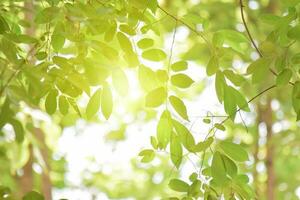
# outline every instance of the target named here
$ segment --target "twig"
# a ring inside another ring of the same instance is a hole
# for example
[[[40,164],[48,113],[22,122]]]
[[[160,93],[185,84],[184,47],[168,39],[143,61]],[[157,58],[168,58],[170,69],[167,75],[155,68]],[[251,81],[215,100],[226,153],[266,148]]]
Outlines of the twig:
[[[202,33],[198,31],[194,28],[192,27],[188,24],[182,20],[173,15],[160,6],[158,5],[157,7],[166,14],[175,20],[181,23],[187,27],[187,28],[199,36],[206,42],[210,49],[212,49],[212,48],[209,41],[208,40]]]
[[[261,58],[263,57],[263,54],[262,53],[257,46],[250,32],[247,24],[245,19],[244,12],[244,8],[245,6],[243,4],[243,0],[238,1],[240,2],[240,11],[242,20],[248,36],[257,53],[258,53]],[[271,68],[269,68],[269,70],[274,76],[278,76],[278,74]],[[290,81],[289,82],[290,85],[294,85],[294,83]]]

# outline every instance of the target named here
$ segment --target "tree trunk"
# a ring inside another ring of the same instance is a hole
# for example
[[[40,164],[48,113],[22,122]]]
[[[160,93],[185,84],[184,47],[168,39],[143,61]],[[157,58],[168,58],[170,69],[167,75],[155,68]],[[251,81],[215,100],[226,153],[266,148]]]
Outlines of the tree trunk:
[[[273,123],[272,116],[271,99],[269,98],[268,97],[262,117],[262,121],[265,123],[267,131],[266,146],[266,156],[265,163],[267,171],[267,185],[266,192],[267,200],[274,200],[275,198],[275,181],[274,162],[274,148],[272,140],[272,134],[273,136],[272,127]]]

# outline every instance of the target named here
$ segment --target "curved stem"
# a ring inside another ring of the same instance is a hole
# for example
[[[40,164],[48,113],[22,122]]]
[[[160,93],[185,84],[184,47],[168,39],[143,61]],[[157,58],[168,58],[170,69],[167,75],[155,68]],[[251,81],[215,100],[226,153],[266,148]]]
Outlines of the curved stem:
[[[243,4],[243,0],[238,1],[240,2],[240,11],[242,20],[248,36],[257,53],[258,53],[261,58],[263,57],[263,54],[262,53],[257,46],[250,32],[247,24],[245,19],[244,12],[244,8],[245,6]],[[278,74],[271,68],[269,68],[269,70],[274,76],[278,76]],[[289,82],[290,85],[294,85],[294,83],[290,81]]]

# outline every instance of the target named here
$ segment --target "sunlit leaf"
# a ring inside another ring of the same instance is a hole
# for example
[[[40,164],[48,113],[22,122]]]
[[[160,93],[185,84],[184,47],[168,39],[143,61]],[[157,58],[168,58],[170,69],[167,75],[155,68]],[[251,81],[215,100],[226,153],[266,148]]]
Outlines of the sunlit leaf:
[[[166,99],[167,95],[166,90],[164,87],[160,87],[151,91],[146,95],[145,100],[145,105],[148,107],[157,107],[164,103]]]
[[[181,180],[177,179],[171,179],[169,183],[169,187],[173,190],[179,192],[187,192],[189,188],[189,185],[185,182]]]
[[[186,70],[188,67],[188,63],[185,61],[180,61],[176,62],[171,65],[171,69],[175,72],[182,71]]]
[[[171,133],[173,128],[172,125],[172,119],[170,114],[169,111],[165,110],[161,115],[157,125],[157,133],[158,147],[162,149],[165,149],[170,140]]]
[[[190,132],[184,125],[179,122],[175,120],[172,121],[172,122],[177,134],[178,135],[179,135],[181,142],[186,149],[190,151],[193,151],[195,145],[195,141],[193,136]]]
[[[248,160],[248,154],[240,145],[227,141],[221,141],[218,145],[227,156],[238,162],[243,162]]]
[[[175,166],[176,166],[178,170],[182,161],[182,148],[179,136],[177,136],[174,132],[171,134],[170,145],[170,154],[171,160]]]
[[[100,107],[101,93],[102,90],[100,89],[98,89],[93,95],[90,99],[87,105],[86,110],[86,115],[88,119],[92,118],[99,110]]]
[[[69,104],[66,98],[67,97],[61,96],[59,98],[59,109],[62,114],[65,115],[68,113],[69,108]]]
[[[112,78],[113,86],[114,86],[116,90],[119,94],[124,96],[128,94],[128,90],[129,86],[128,84],[128,80],[126,76],[126,75],[122,69],[114,69],[112,73]]]
[[[107,85],[106,84],[103,88],[103,89],[101,97],[101,110],[104,117],[108,120],[111,114],[112,114],[113,106],[113,98],[111,90],[109,86]]]
[[[142,53],[142,57],[145,59],[152,61],[156,61],[156,62],[164,60],[166,58],[166,54],[164,53],[165,52],[159,49],[148,49],[150,50],[146,50]]]
[[[139,40],[137,44],[138,47],[142,49],[144,49],[152,47],[154,45],[154,41],[152,39],[148,38],[144,38],[140,40]]]
[[[171,104],[178,114],[184,119],[188,121],[189,121],[188,115],[187,114],[187,110],[185,105],[183,101],[177,97],[173,95],[169,97],[169,100]]]
[[[223,185],[225,184],[227,179],[226,176],[226,169],[224,163],[222,159],[222,155],[217,151],[216,151],[213,156],[211,167],[211,174],[215,182],[219,185]]]
[[[45,106],[46,112],[50,115],[54,114],[57,108],[57,99],[58,91],[56,89],[52,89],[47,96],[45,102]]]
[[[150,162],[154,159],[155,155],[155,152],[153,150],[149,149],[146,149],[142,151],[139,153],[139,157],[140,156],[142,157],[141,162],[146,163]]]
[[[174,75],[171,78],[171,83],[175,86],[179,87],[180,88],[187,88],[191,86],[194,82],[190,77],[185,74],[179,73]]]

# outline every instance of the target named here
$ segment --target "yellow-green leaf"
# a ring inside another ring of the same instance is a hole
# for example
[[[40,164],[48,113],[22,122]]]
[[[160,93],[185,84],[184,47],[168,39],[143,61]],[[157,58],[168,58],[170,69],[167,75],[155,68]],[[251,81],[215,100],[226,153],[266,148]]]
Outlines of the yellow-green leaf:
[[[164,87],[160,87],[151,91],[146,95],[145,100],[145,105],[148,107],[157,107],[164,103],[166,99],[167,95],[166,90]]]
[[[111,114],[112,114],[113,106],[113,98],[112,93],[110,87],[106,84],[103,88],[103,89],[101,97],[101,109],[102,113],[107,120],[108,120]]]
[[[185,105],[183,101],[177,97],[173,95],[169,97],[170,102],[173,107],[180,116],[184,119],[188,121],[189,121],[188,115],[187,114],[187,110]]]
[[[179,73],[174,75],[171,78],[171,83],[175,86],[179,87],[180,88],[187,88],[191,86],[194,82],[190,77],[185,74]]]
[[[101,97],[101,89],[98,89],[93,95],[90,99],[87,105],[86,109],[86,113],[87,119],[89,119],[93,117],[98,111],[100,107]]]

